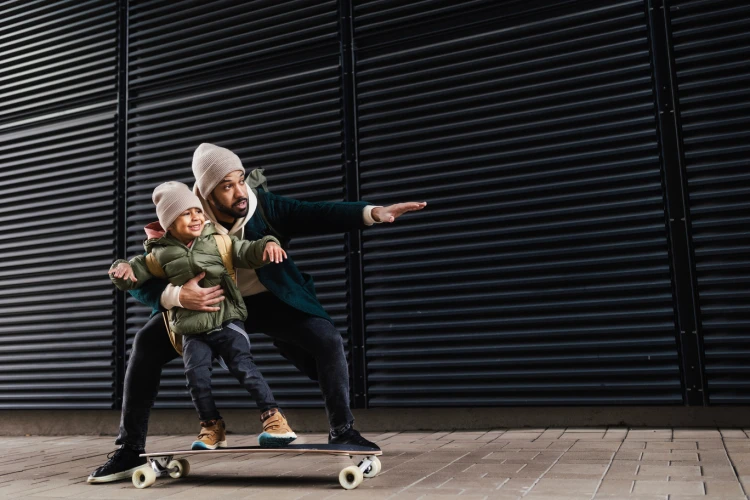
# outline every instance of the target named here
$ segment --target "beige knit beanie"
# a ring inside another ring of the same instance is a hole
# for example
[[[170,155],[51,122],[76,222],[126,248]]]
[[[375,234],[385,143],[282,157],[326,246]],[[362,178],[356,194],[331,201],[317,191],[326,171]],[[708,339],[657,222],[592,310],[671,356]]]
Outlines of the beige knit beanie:
[[[163,229],[166,231],[181,213],[190,208],[198,208],[203,209],[200,199],[184,184],[179,182],[166,182],[154,188],[152,199],[156,206],[156,210],[159,221]]]
[[[200,195],[205,199],[221,181],[228,174],[235,171],[245,171],[241,161],[237,155],[225,148],[207,143],[202,143],[195,151],[193,156],[192,167],[193,172]]]

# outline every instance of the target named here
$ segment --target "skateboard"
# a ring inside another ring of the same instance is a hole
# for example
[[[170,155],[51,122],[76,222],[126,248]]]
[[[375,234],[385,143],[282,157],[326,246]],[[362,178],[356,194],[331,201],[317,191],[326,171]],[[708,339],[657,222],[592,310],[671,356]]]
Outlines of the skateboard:
[[[362,483],[365,478],[375,477],[381,470],[381,463],[377,457],[382,455],[382,451],[366,447],[343,445],[319,444],[297,444],[279,448],[264,448],[257,446],[220,448],[213,450],[182,450],[140,454],[147,459],[148,463],[133,472],[132,481],[135,487],[140,489],[149,487],[155,483],[157,477],[169,476],[175,479],[188,476],[190,469],[190,465],[187,459],[183,458],[175,460],[174,456],[183,456],[213,454],[279,453],[295,455],[306,454],[319,454],[348,456],[358,461],[358,465],[352,465],[340,470],[339,481],[342,487],[348,490],[354,489]]]

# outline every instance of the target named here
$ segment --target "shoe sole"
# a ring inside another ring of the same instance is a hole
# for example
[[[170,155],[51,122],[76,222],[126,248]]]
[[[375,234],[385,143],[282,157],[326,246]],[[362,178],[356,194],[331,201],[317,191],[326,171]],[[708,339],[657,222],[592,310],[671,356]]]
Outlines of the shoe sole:
[[[218,448],[227,448],[227,441],[225,440],[219,442],[214,445],[208,445],[201,441],[197,441],[193,442],[191,446],[191,450],[214,450]]]
[[[261,447],[266,448],[273,448],[282,447],[286,446],[296,439],[297,437],[295,433],[277,434],[272,434],[264,432],[258,436],[258,442]]]
[[[91,484],[106,483],[129,479],[131,478],[134,472],[148,463],[148,462],[140,465],[132,468],[126,471],[121,472],[99,477],[89,476],[87,479],[87,483]]]
[[[375,451],[382,451],[381,448],[373,443],[369,445],[368,444],[351,442],[346,441],[342,442],[338,442],[329,440],[328,443],[330,445],[353,445],[366,448],[369,448]]]

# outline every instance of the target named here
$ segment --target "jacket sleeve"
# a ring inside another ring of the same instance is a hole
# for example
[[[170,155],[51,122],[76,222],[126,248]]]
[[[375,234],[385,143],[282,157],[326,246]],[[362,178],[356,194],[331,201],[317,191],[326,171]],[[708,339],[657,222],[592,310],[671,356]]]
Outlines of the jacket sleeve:
[[[121,259],[114,262],[110,269],[114,268],[121,263],[129,263],[133,270],[137,281],[135,282],[129,279],[125,280],[121,278],[116,278],[110,274],[110,277],[114,285],[121,290],[130,290],[137,289],[144,285],[153,277],[148,270],[145,260],[145,256],[141,255],[133,258],[129,262]]]
[[[328,233],[339,233],[368,227],[365,223],[363,214],[364,208],[371,204],[367,202],[306,202],[280,196],[259,189],[258,197],[267,218],[274,229],[286,238],[309,235],[318,235]]]
[[[147,283],[136,289],[128,290],[131,296],[140,303],[152,309],[154,313],[165,310],[161,303],[162,295],[169,282],[158,278],[149,279]]]
[[[272,236],[266,236],[258,240],[241,240],[233,236],[232,238],[232,255],[233,265],[239,268],[256,269],[262,267],[267,264],[263,259],[263,255],[266,244],[271,241],[279,245],[279,240]]]

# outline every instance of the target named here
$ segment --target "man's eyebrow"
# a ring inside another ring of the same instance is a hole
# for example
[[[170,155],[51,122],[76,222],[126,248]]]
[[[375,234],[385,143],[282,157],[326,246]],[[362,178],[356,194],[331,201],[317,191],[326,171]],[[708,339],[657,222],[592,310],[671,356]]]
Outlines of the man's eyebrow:
[[[232,180],[228,178],[224,178],[220,183],[228,183],[232,182]],[[245,179],[245,175],[241,175],[240,180],[244,180]]]

